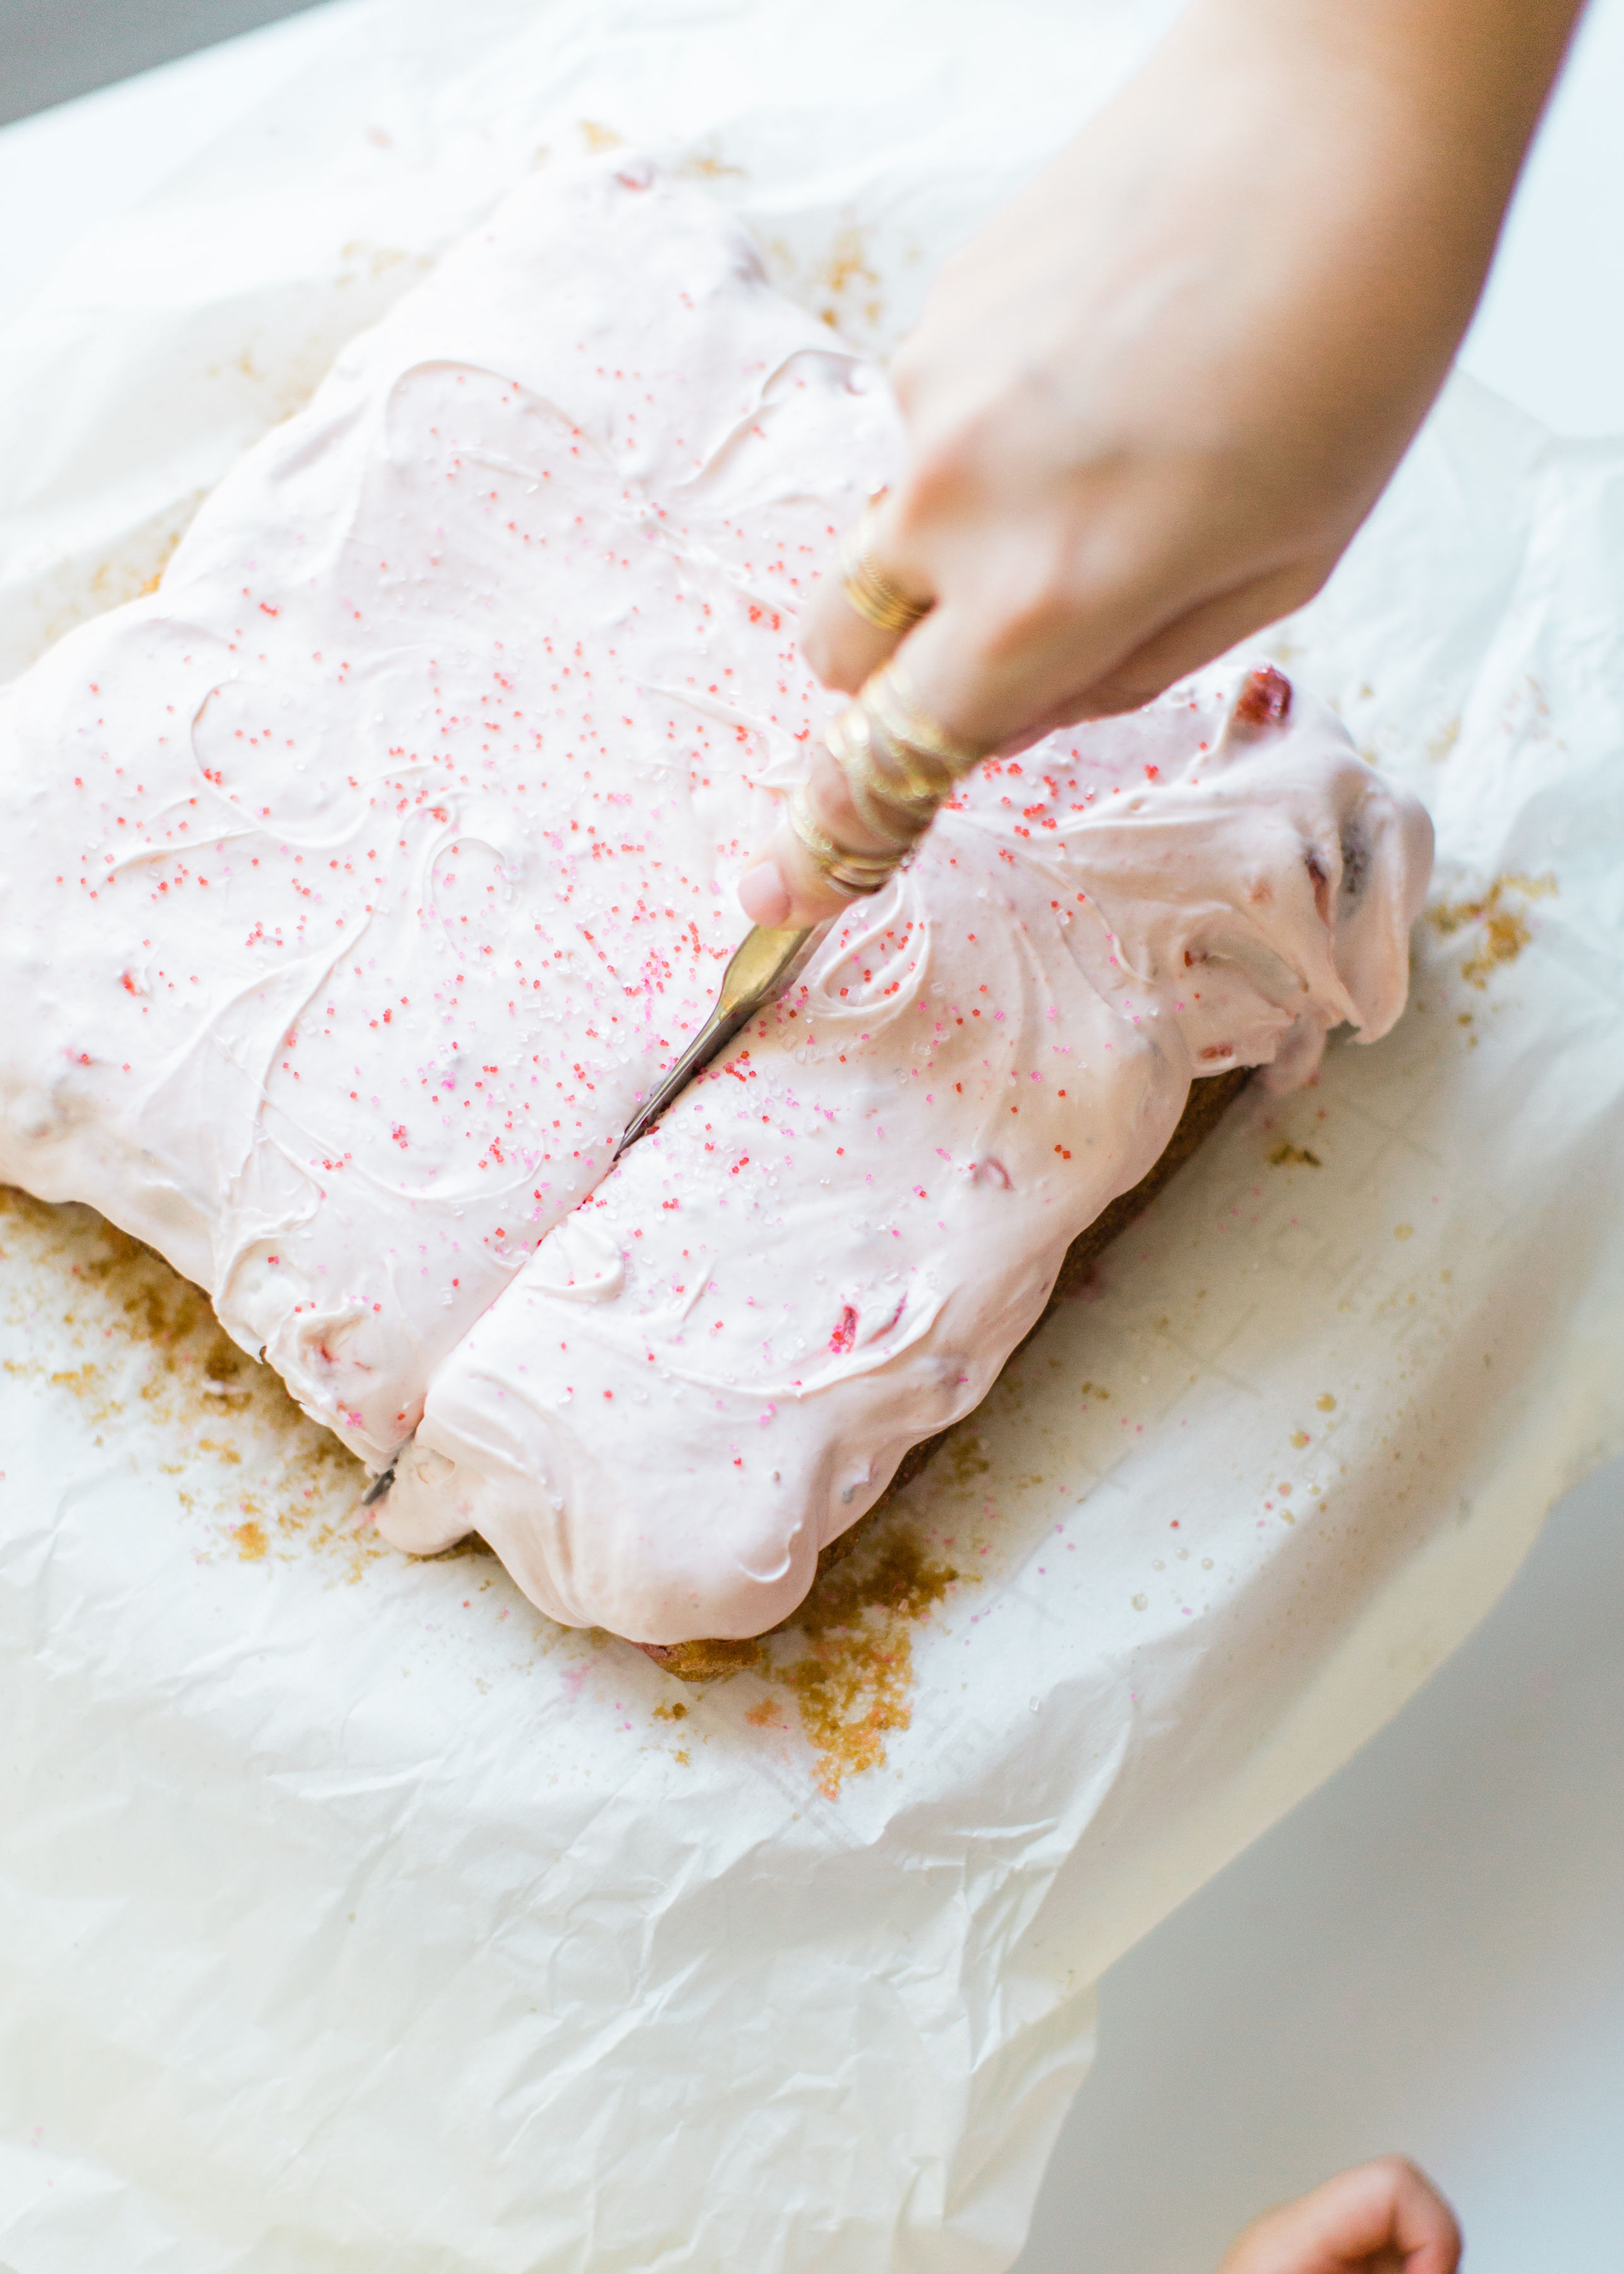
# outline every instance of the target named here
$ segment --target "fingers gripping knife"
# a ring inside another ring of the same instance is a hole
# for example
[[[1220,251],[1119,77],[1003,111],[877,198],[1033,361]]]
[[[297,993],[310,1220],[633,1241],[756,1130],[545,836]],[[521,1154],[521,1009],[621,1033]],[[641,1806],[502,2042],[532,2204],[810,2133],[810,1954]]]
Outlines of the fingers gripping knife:
[[[861,852],[839,845],[823,831],[808,810],[804,784],[791,802],[790,820],[798,840],[823,876],[849,898],[877,893],[924,835],[940,805],[981,756],[954,743],[918,708],[894,661],[875,674],[849,709],[829,728],[829,747],[846,779],[853,807],[882,848]],[[694,1078],[759,1013],[792,985],[830,927],[827,922],[808,928],[752,927],[727,965],[716,1005],[695,1037],[648,1098],[619,1141],[614,1161],[649,1132]],[[372,1484],[362,1504],[372,1506],[387,1494],[395,1478],[394,1462]]]
[[[828,731],[829,749],[843,772],[854,809],[881,847],[860,852],[838,844],[821,828],[809,810],[804,783],[792,800],[789,817],[795,834],[823,877],[850,898],[880,891],[929,827],[937,809],[981,755],[954,742],[920,710],[894,661],[875,674],[844,715]],[[763,1008],[785,991],[803,968],[828,924],[804,930],[752,928],[727,967],[717,1005],[701,1031],[627,1129],[614,1158],[648,1131],[685,1087]]]

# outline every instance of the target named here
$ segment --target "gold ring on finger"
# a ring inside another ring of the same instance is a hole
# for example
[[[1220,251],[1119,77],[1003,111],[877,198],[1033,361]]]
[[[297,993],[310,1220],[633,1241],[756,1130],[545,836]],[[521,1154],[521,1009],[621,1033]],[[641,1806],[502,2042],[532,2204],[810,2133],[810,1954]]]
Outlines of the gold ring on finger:
[[[938,764],[955,782],[973,771],[987,754],[951,735],[921,708],[904,666],[893,658],[872,675],[860,696],[869,715],[899,751]]]
[[[889,880],[909,846],[891,847],[878,851],[861,852],[840,845],[823,830],[811,813],[807,783],[799,784],[790,802],[788,817],[792,832],[825,881],[849,897],[868,897],[880,891]]]
[[[879,566],[872,551],[872,536],[876,507],[872,501],[842,538],[838,562],[844,597],[855,613],[880,632],[905,634],[930,612],[932,601],[918,599],[902,591]]]
[[[955,739],[921,708],[901,666],[892,660],[872,675],[852,704],[827,729],[828,746],[845,779],[854,809],[870,832],[883,841],[907,846],[922,835],[959,783],[986,755]]]

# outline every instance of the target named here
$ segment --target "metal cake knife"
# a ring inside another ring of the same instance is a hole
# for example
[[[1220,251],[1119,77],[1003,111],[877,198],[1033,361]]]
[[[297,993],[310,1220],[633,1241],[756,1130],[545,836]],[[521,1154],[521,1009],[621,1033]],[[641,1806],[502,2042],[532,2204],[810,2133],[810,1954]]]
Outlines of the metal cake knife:
[[[691,1081],[763,1009],[791,986],[828,928],[827,922],[806,930],[752,927],[727,965],[715,1006],[702,1028],[629,1125],[615,1150],[615,1160],[651,1127]]]
[[[762,1009],[776,999],[794,980],[830,925],[826,922],[803,930],[752,927],[728,963],[716,1004],[703,1028],[628,1127],[612,1157],[616,1161],[649,1130],[686,1087]],[[375,1478],[360,1502],[364,1509],[377,1504],[391,1489],[401,1448],[385,1470]]]

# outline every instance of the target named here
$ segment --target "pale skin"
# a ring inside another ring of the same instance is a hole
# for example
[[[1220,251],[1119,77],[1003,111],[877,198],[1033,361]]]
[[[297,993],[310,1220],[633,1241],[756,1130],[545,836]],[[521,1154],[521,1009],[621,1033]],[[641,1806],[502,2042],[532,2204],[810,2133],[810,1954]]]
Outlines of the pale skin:
[[[1195,0],[1148,64],[1021,193],[944,266],[891,372],[907,435],[906,465],[876,516],[870,555],[895,588],[932,606],[898,650],[919,706],[958,741],[985,753],[1014,749],[1061,725],[1136,706],[1314,595],[1370,511],[1438,392],[1474,309],[1520,165],[1579,14],[1582,0]],[[854,614],[831,574],[812,596],[803,651],[825,685],[853,693],[899,644]],[[740,887],[745,913],[760,924],[814,923],[846,904],[782,825]],[[820,749],[808,777],[813,816],[839,845],[872,849],[832,759]]]
[[[1223,2261],[1218,2274],[1455,2274],[1461,2257],[1461,2234],[1450,2208],[1424,2173],[1402,2157],[1387,2157],[1343,2172],[1306,2195],[1261,2216],[1238,2238]]]

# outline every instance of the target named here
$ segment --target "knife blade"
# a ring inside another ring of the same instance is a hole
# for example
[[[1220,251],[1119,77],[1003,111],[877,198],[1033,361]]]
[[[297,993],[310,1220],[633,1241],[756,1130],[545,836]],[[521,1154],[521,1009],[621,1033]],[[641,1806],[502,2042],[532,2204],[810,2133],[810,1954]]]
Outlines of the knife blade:
[[[649,1131],[686,1087],[758,1013],[790,986],[830,926],[827,922],[804,930],[752,927],[727,965],[716,1004],[699,1033],[642,1108],[620,1141],[611,1163],[617,1162],[631,1145]],[[378,1504],[392,1488],[402,1447],[385,1470],[374,1478],[359,1504],[364,1510]]]
[[[617,1160],[650,1130],[695,1075],[712,1061],[756,1015],[789,988],[829,928],[826,922],[808,929],[751,928],[727,965],[715,1006],[698,1034],[645,1103],[620,1141],[613,1159]]]

